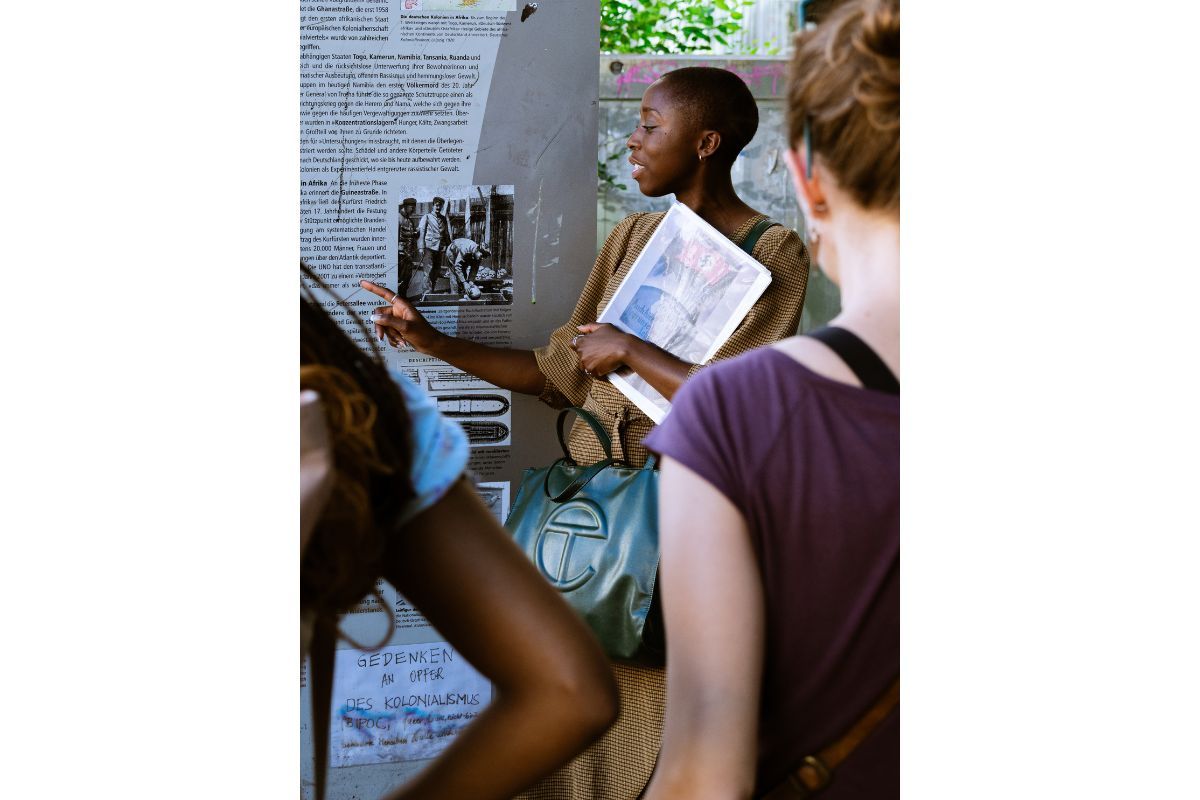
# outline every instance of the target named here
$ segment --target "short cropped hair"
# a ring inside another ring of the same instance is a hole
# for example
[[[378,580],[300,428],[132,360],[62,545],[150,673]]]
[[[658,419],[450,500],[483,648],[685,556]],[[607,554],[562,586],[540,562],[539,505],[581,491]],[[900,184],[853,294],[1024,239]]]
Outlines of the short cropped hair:
[[[759,125],[759,112],[753,96],[745,82],[735,74],[727,70],[710,67],[685,67],[664,74],[660,80],[663,87],[698,130],[715,130],[721,134],[721,143],[713,158],[731,164],[737,156],[753,139]]]

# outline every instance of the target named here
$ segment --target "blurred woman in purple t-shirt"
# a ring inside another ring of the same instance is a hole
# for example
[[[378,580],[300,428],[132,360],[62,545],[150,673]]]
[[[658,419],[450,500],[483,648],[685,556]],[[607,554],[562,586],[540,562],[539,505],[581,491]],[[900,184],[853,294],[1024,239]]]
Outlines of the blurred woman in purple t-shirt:
[[[792,785],[820,790],[822,800],[896,797],[899,781],[899,0],[850,0],[797,40],[788,93],[789,150],[785,155],[805,218],[812,257],[841,290],[843,309],[827,328],[710,367],[682,387],[665,422],[644,440],[663,457],[660,511],[662,544],[661,589],[667,635],[667,709],[662,753],[645,800],[802,796]]]

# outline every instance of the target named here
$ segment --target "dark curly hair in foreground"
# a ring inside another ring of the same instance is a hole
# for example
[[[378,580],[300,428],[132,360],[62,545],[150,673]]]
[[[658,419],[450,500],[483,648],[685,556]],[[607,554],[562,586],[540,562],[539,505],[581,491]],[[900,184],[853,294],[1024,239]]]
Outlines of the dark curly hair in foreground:
[[[398,512],[414,494],[409,477],[410,455],[409,417],[400,388],[394,383],[366,326],[324,282],[302,263],[302,295],[300,303],[300,389],[312,389],[320,395],[333,455],[333,491],[301,560],[301,607],[329,620],[374,591],[387,534],[393,529]],[[317,292],[360,330],[372,349],[369,353],[354,342],[323,307]]]

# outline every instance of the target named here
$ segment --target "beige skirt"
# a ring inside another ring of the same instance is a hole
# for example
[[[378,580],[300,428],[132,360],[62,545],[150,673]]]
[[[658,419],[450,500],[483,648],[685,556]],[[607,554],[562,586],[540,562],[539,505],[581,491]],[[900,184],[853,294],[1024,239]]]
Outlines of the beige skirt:
[[[519,796],[519,800],[636,800],[645,788],[653,771],[660,747],[665,705],[665,669],[613,664],[612,669],[620,692],[621,708],[618,719],[602,738],[568,764]]]

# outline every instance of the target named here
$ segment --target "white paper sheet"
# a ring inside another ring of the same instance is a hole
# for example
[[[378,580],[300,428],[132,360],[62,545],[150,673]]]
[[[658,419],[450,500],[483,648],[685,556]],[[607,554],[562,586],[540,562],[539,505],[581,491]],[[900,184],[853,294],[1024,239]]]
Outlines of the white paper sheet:
[[[331,767],[427,759],[437,755],[491,702],[491,684],[446,642],[389,646],[371,654],[355,649],[336,650],[331,713]]]
[[[671,207],[598,319],[658,346],[687,363],[706,364],[728,340],[771,282],[771,274],[765,267],[681,203]],[[607,378],[657,424],[663,421],[670,408],[670,402],[633,371],[626,369],[610,374]]]

